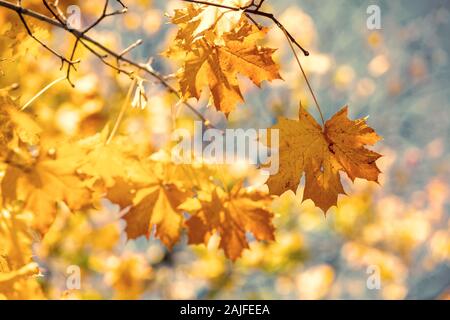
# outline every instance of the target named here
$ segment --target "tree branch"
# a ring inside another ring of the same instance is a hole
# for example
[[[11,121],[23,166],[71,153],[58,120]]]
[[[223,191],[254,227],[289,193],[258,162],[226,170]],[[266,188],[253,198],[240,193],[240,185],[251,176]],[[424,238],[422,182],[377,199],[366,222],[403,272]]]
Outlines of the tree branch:
[[[120,64],[124,63],[146,73],[155,79],[171,93],[181,100],[182,98],[176,89],[167,82],[166,78],[154,70],[147,64],[138,63],[124,56],[125,54],[133,49],[141,43],[139,40],[131,45],[126,49],[119,53],[112,50],[87,35],[87,33],[99,24],[107,17],[127,12],[127,8],[122,1],[116,0],[124,9],[108,13],[107,12],[109,0],[105,0],[105,4],[102,13],[98,19],[83,31],[72,29],[67,25],[65,18],[60,12],[57,1],[50,5],[47,0],[43,0],[44,5],[53,16],[54,19],[29,9],[23,8],[20,1],[16,4],[4,0],[0,0],[0,6],[16,12],[19,16],[29,35],[39,43],[43,47],[61,60],[63,69],[64,63],[68,63],[66,78],[71,85],[74,86],[70,79],[70,72],[72,68],[76,70],[74,65],[80,61],[73,61],[78,45],[82,45],[100,60],[103,64],[129,76],[133,77],[134,71],[130,71],[121,67]],[[64,30],[72,34],[76,38],[69,59],[58,53],[34,36],[25,20],[24,16],[28,16],[39,20]],[[292,42],[302,51],[305,56],[309,55],[308,51],[304,49],[288,31],[280,21],[271,13],[260,11],[261,7],[265,1],[261,0],[257,3],[253,0],[250,4],[244,7],[235,7],[199,0],[181,0],[187,2],[212,6],[235,11],[243,11],[248,18],[260,28],[259,24],[250,16],[253,15],[268,18],[274,22]],[[202,120],[207,127],[212,127],[208,120],[188,102],[182,101],[196,116]],[[117,67],[106,60],[109,56],[113,58],[117,61]]]
[[[68,69],[69,68],[73,66],[75,69],[74,64],[81,62],[79,60],[75,61],[72,61],[72,59],[68,59],[51,48],[38,38],[34,35],[24,17],[23,14],[25,14],[24,9],[21,7],[16,11],[21,21],[30,37],[32,38],[48,51],[59,58],[61,61],[61,69],[63,68],[65,61],[68,65]],[[71,81],[68,78],[69,82]]]
[[[164,76],[154,70],[147,64],[136,62],[124,56],[124,53],[118,53],[87,35],[86,32],[92,29],[90,25],[87,30],[81,31],[69,28],[60,17],[54,19],[29,9],[23,8],[20,1],[16,4],[4,0],[0,0],[0,6],[16,12],[19,16],[29,35],[47,50],[60,59],[62,63],[66,62],[70,66],[80,61],[71,61],[75,55],[76,47],[72,48],[71,59],[65,57],[49,47],[44,43],[33,35],[26,22],[24,16],[28,16],[46,23],[50,25],[64,30],[72,34],[76,39],[76,44],[80,43],[88,50],[92,53],[106,65],[118,71],[126,74],[131,77],[134,71],[128,71],[110,63],[105,59],[109,56],[115,59],[147,74],[153,78],[159,83],[166,88],[168,92],[175,95],[178,99],[182,100],[182,98],[176,89],[166,81]],[[182,102],[204,123],[206,127],[213,127],[207,119],[188,102],[184,101]],[[57,15],[55,11],[49,5],[48,7],[52,14]],[[119,0],[117,0],[125,10],[126,6]],[[105,10],[105,17],[118,13],[107,14]],[[105,54],[97,52],[99,50]],[[44,4],[47,2],[44,0]]]
[[[309,56],[309,52],[301,46],[293,36],[289,32],[279,20],[271,13],[260,11],[261,7],[265,0],[261,0],[257,5],[254,0],[248,5],[244,7],[233,7],[216,3],[206,1],[198,0],[183,0],[181,1],[192,3],[205,5],[212,6],[229,10],[234,11],[243,11],[247,15],[251,14],[267,18],[273,21],[289,38],[302,52],[305,56]],[[254,21],[253,19],[250,20]]]
[[[84,35],[100,23],[101,21],[107,17],[120,14],[123,14],[127,12],[127,8],[125,7],[121,10],[115,11],[107,14],[108,5],[110,0],[106,0],[104,6],[101,16],[93,23],[84,30],[82,32]],[[106,65],[112,67],[118,71],[119,73],[122,72],[128,75],[130,74],[119,68],[119,61],[117,62],[118,66],[116,68],[109,63],[105,61],[107,56],[105,55],[102,56],[93,50],[92,48],[88,47],[86,43],[81,42],[83,46],[95,55]],[[76,40],[73,46],[71,55],[71,59],[73,59],[78,45],[80,42],[80,38],[76,36]],[[66,75],[67,79],[70,79],[70,73],[72,67],[68,66]],[[122,7],[124,5],[121,3]]]

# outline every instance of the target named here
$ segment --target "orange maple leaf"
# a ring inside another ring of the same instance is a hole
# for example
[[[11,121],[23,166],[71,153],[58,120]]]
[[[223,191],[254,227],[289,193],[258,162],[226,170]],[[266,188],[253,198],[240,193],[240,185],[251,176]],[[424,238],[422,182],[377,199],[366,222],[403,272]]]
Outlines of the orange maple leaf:
[[[77,210],[89,204],[91,199],[90,193],[83,181],[76,173],[78,167],[82,159],[77,152],[69,150],[70,146],[66,145],[56,149],[50,149],[46,150],[41,146],[40,154],[31,165],[27,165],[24,167],[18,167],[11,165],[7,168],[1,184],[3,202],[7,204],[12,204],[17,201],[24,203],[24,209],[33,213],[33,226],[42,233],[45,233],[53,222],[57,211],[57,202],[64,201],[70,209]]]
[[[241,184],[237,184],[228,193],[217,187],[208,197],[203,199],[195,198],[184,203],[181,207],[192,215],[190,219],[186,222],[188,228],[189,244],[207,244],[212,235],[217,231],[221,238],[219,246],[223,249],[227,257],[234,261],[241,256],[243,250],[249,248],[246,233],[249,232],[253,234],[256,239],[260,241],[265,240],[269,241],[274,240],[274,228],[271,221],[274,214],[270,211],[271,197],[267,194],[257,191],[251,191],[241,188]]]
[[[129,238],[133,239],[143,235],[149,236],[155,226],[155,236],[161,240],[170,250],[173,247],[180,237],[184,219],[182,213],[178,206],[186,200],[192,194],[188,191],[184,190],[183,186],[177,181],[176,172],[172,171],[172,165],[162,162],[149,162],[143,164],[142,171],[139,181],[128,182],[118,178],[115,185],[108,189],[107,198],[124,208],[129,207],[129,211],[125,214],[124,218],[127,223],[126,231]]]
[[[267,29],[260,30],[246,20],[242,20],[240,26],[237,31],[226,33],[218,40],[216,35],[211,31],[207,31],[200,37],[188,40],[179,38],[187,33],[180,31],[174,45],[166,52],[167,56],[182,60],[183,65],[178,74],[181,92],[185,99],[192,97],[199,99],[203,90],[209,87],[214,105],[216,109],[223,112],[227,115],[236,108],[237,104],[244,101],[236,75],[240,74],[248,77],[259,87],[264,80],[270,81],[282,78],[279,74],[279,66],[273,61],[272,55],[276,50],[257,46],[256,42],[266,34]]]
[[[323,129],[309,113],[300,106],[299,115],[299,120],[291,120],[284,118],[280,118],[278,123],[272,129],[280,129],[280,165],[279,172],[268,179],[267,183],[272,194],[279,195],[288,190],[296,191],[303,173],[306,179],[303,200],[310,199],[326,213],[330,207],[337,204],[338,194],[345,194],[340,178],[340,171],[345,172],[352,181],[359,178],[377,182],[380,171],[375,162],[381,155],[364,147],[366,145],[373,145],[382,138],[366,124],[366,119],[348,120],[348,106],[344,107],[329,120],[325,124]]]

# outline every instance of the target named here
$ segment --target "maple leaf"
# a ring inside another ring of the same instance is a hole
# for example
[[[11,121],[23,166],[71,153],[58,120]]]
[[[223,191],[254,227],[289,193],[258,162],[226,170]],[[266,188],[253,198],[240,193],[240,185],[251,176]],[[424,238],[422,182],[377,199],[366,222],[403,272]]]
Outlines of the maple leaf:
[[[17,213],[17,212],[7,210],[2,208],[0,211],[0,257],[7,257],[4,268],[3,269],[0,263],[0,271],[6,272],[11,270],[18,269],[30,261],[32,256],[31,246],[32,242],[32,231],[30,227],[32,220],[32,215],[22,212]]]
[[[244,101],[237,78],[238,74],[248,76],[258,87],[265,80],[281,79],[278,66],[271,57],[275,50],[258,46],[254,43],[267,33],[267,29],[260,30],[245,20],[241,20],[241,25],[238,30],[223,35],[218,43],[216,36],[211,32],[205,32],[205,36],[188,45],[179,39],[165,55],[178,59],[183,56],[183,67],[178,74],[182,94],[185,99],[192,97],[199,99],[203,90],[207,87],[210,89],[215,107],[227,115],[234,110],[237,104]]]
[[[30,227],[31,215],[23,212],[19,213],[2,209],[0,211],[0,300],[5,299],[42,299],[43,297],[40,286],[35,277],[39,272],[38,265],[32,261],[33,252],[31,246],[33,241],[32,236],[32,231]]]
[[[0,300],[9,299],[19,300],[32,299],[43,299],[43,294],[40,285],[37,280],[37,277],[39,273],[39,269],[38,264],[34,262],[30,262],[16,269],[10,269],[8,260],[0,255]]]
[[[272,212],[270,211],[271,197],[267,194],[257,191],[250,191],[242,188],[240,184],[236,184],[229,193],[217,188],[207,196],[201,196],[198,198],[193,198],[181,205],[180,207],[188,212],[193,216],[186,222],[188,228],[189,244],[197,244],[208,243],[210,237],[217,231],[221,238],[219,246],[224,250],[227,257],[234,261],[241,256],[243,250],[249,248],[246,233],[249,232],[259,241],[265,240],[270,241],[274,240],[274,228],[271,221],[273,216]]]
[[[14,101],[8,96],[0,96],[0,154],[1,158],[7,158],[12,156],[12,153],[19,153],[21,145],[32,146],[39,143],[39,135],[42,130],[36,123],[29,114],[19,111]]]
[[[207,5],[208,6],[202,6],[199,13],[191,20],[192,22],[199,21],[198,25],[194,31],[193,35],[196,36],[207,30],[212,30],[218,38],[227,33],[233,31],[236,26],[240,23],[243,14],[243,10],[239,10],[235,11],[220,7]],[[217,3],[224,6],[239,8],[246,6],[252,1],[249,0],[218,0]]]
[[[212,31],[218,40],[223,34],[231,32],[242,22],[243,10],[231,10],[217,6],[197,4],[190,4],[184,8],[175,10],[171,20],[172,24],[176,24],[180,27],[176,39],[186,43],[192,43],[194,39],[203,36],[206,31]],[[250,0],[217,0],[216,3],[220,5],[238,8],[244,7],[250,3]]]
[[[356,177],[377,182],[380,171],[375,162],[381,155],[364,147],[366,145],[373,145],[381,139],[374,130],[366,124],[366,119],[348,120],[348,106],[344,107],[325,123],[324,129],[317,123],[311,115],[300,106],[299,121],[284,118],[280,118],[278,124],[272,128],[280,130],[280,145],[279,149],[280,161],[279,172],[268,179],[267,183],[272,194],[279,195],[288,190],[296,191],[301,178],[305,174],[305,187],[303,199],[310,199],[326,213],[330,207],[337,204],[338,194],[345,194],[340,178],[340,171],[345,172],[353,182]]]
[[[76,147],[83,156],[83,160],[77,171],[78,173],[89,177],[86,182],[88,182],[91,188],[96,188],[100,182],[102,187],[110,187],[114,185],[116,178],[121,177],[126,179],[136,167],[137,163],[136,159],[133,155],[133,145],[129,143],[125,143],[121,136],[113,140],[108,145],[107,141],[109,133],[108,127],[104,127],[106,128],[100,133],[82,140],[78,141]]]
[[[35,40],[29,36],[28,32],[24,26],[18,21],[11,20],[11,22],[3,23],[0,32],[0,50],[6,54],[14,58],[14,60],[20,60],[22,57],[30,55],[36,57],[40,54],[42,54],[41,47],[35,45]],[[42,40],[47,40],[50,36],[48,26],[37,21],[33,21],[35,22],[27,23],[33,35]]]
[[[127,223],[126,231],[129,238],[133,239],[143,235],[149,236],[154,226],[156,227],[155,236],[161,240],[168,248],[172,248],[179,239],[183,224],[183,218],[182,211],[177,207],[186,200],[192,193],[184,189],[182,184],[178,180],[176,171],[170,163],[150,161],[142,165],[142,173],[139,178],[140,181],[133,181],[129,182],[122,179],[118,179],[115,185],[108,189],[107,198],[114,203],[119,204],[122,208],[130,207],[124,218]]]
[[[56,203],[63,200],[71,210],[78,210],[89,203],[90,195],[88,190],[76,172],[82,158],[69,144],[57,149],[46,149],[42,147],[39,155],[32,164],[24,167],[11,165],[7,167],[5,174],[1,183],[3,201],[7,204],[12,204],[19,201],[24,203],[24,210],[31,211],[34,217],[33,226],[42,233],[46,232],[53,221],[56,213]]]

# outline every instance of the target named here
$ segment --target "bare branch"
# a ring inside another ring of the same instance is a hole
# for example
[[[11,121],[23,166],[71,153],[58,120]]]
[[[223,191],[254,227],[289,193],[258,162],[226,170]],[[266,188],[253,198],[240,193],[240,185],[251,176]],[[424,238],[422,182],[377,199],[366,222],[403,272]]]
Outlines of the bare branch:
[[[118,66],[114,65],[105,59],[109,56],[106,54],[101,54],[94,49],[87,43],[83,40],[79,38],[79,42],[89,51],[97,57],[102,63],[111,68],[115,70],[119,73],[121,73],[125,74],[131,78],[133,77],[134,72],[123,69]]]
[[[20,8],[15,12],[17,12],[21,21],[30,37],[31,37],[43,47],[61,60],[61,65],[60,69],[64,68],[64,63],[68,63],[68,68],[75,67],[74,65],[80,62],[79,60],[74,61],[73,62],[71,57],[71,59],[67,59],[67,58],[60,54],[36,37],[31,30],[23,15],[24,11],[25,10],[21,7],[17,7]],[[73,83],[69,80],[71,79],[67,79],[72,86],[73,86]]]
[[[260,0],[259,4],[256,6],[256,10],[259,10],[265,1],[266,0]]]
[[[62,17],[58,16],[60,15],[52,9],[47,1],[48,0],[43,0],[43,2],[45,6],[48,10],[55,18],[56,19],[62,24],[66,24]],[[54,6],[56,6],[55,4]]]
[[[107,14],[108,5],[110,0],[106,0],[100,17],[84,30],[81,33],[85,34],[99,24],[104,18],[115,15],[127,13],[127,8],[125,7],[121,10],[115,11]],[[73,46],[71,55],[69,59],[73,59],[76,52],[77,47],[80,42],[80,38],[76,36],[76,40]],[[103,63],[111,67],[113,66],[104,60],[106,56],[102,57],[91,49],[87,47],[85,43],[84,46],[102,60]],[[67,69],[66,77],[70,83],[70,74],[72,67],[69,65]],[[129,73],[119,69],[119,62],[118,67],[114,67],[118,72],[122,72],[127,74]],[[124,5],[121,3],[122,7]]]
[[[216,3],[206,1],[196,0],[182,0],[182,1],[191,3],[207,5],[225,9],[233,11],[243,11],[246,15],[251,14],[267,18],[271,20],[285,33],[286,33],[290,40],[302,51],[305,56],[309,56],[309,52],[302,47],[296,40],[288,31],[284,26],[272,13],[268,13],[260,10],[260,8],[265,0],[260,1],[258,5],[254,4],[254,0],[248,5],[244,7],[233,7]],[[251,8],[255,7],[255,9]]]
[[[118,53],[90,37],[86,33],[94,27],[89,26],[86,30],[82,31],[69,28],[67,25],[57,13],[56,10],[43,0],[44,4],[54,17],[54,19],[29,9],[23,8],[20,1],[15,4],[4,0],[0,0],[0,6],[16,12],[27,30],[28,34],[47,50],[64,62],[68,64],[69,68],[74,68],[74,64],[79,63],[79,61],[72,61],[78,45],[81,44],[107,66],[127,75],[133,77],[135,71],[130,71],[114,65],[106,60],[108,56],[130,66],[147,74],[153,78],[159,83],[166,88],[168,92],[175,95],[178,99],[182,100],[181,95],[172,85],[168,83],[164,76],[155,71],[146,63],[140,63],[132,60],[124,56],[125,53]],[[74,46],[71,53],[71,58],[68,59],[61,55],[34,36],[25,21],[24,16],[28,16],[36,19],[58,28],[62,29],[72,34],[76,39]],[[187,101],[183,101],[183,104],[187,106],[207,127],[213,127],[207,119]],[[96,25],[106,17],[126,12],[127,7],[120,0],[116,0],[124,9],[107,14],[104,9],[102,16],[93,23]],[[68,76],[67,77],[68,82],[73,86]]]
[[[127,9],[127,6],[120,0],[115,0],[125,9]]]
[[[262,25],[259,24],[250,14],[246,13],[245,12],[246,17],[260,30],[262,29]]]

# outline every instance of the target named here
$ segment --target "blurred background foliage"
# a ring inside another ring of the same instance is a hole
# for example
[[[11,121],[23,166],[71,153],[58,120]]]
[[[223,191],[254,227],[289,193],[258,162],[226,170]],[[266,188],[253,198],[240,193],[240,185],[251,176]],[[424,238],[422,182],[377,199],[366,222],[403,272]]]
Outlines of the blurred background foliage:
[[[450,6],[448,1],[375,1],[381,7],[382,29],[371,31],[366,26],[368,1],[268,0],[264,8],[275,13],[299,42],[311,52],[311,56],[301,58],[326,116],[330,116],[347,103],[353,118],[369,115],[369,123],[384,139],[376,149],[385,156],[378,162],[383,172],[379,185],[357,180],[355,184],[346,186],[349,196],[340,197],[339,205],[325,217],[310,201],[301,202],[301,187],[296,195],[288,192],[274,202],[276,243],[254,243],[234,265],[217,248],[218,239],[213,237],[208,246],[187,246],[185,239],[169,253],[158,240],[142,238],[127,242],[118,207],[105,202],[99,210],[72,214],[62,207],[56,221],[43,240],[29,234],[34,260],[39,264],[40,274],[33,282],[17,285],[40,286],[30,297],[64,298],[225,299],[356,299],[450,298],[450,222],[449,218],[450,132],[450,44],[448,33],[450,26]],[[77,55],[82,61],[77,72],[72,73],[76,88],[72,89],[67,82],[61,82],[33,103],[32,109],[49,134],[81,137],[94,134],[115,119],[129,85],[129,79],[106,67],[80,47]],[[304,83],[283,34],[272,26],[266,44],[277,49],[276,57],[281,66],[283,80],[263,85],[263,90],[258,90],[243,78],[247,103],[231,114],[227,125],[222,114],[206,108],[207,98],[198,102],[198,108],[217,126],[265,128],[271,126],[280,115],[295,117],[299,100],[316,115]],[[153,68],[166,74],[175,73],[176,67],[159,54],[167,48],[176,31],[163,14],[185,5],[180,1],[124,0],[130,9],[126,15],[113,17],[91,31],[93,37],[119,52],[140,37],[145,43],[129,55],[144,62],[153,56]],[[65,73],[59,69],[59,61],[39,47],[27,36],[16,15],[0,8],[0,88],[7,91],[14,82],[20,85],[10,92],[22,105],[44,86]],[[170,140],[170,132],[177,127],[191,128],[194,117],[160,86],[150,80],[144,83],[149,102],[145,109],[129,109],[120,133],[141,145],[143,155],[157,150]],[[60,30],[54,30],[34,20],[32,29],[61,52],[67,52],[74,39]],[[62,7],[77,3],[81,9],[83,26],[87,26],[102,12],[102,1],[72,1],[60,1]],[[70,264],[81,267],[81,290],[66,290],[67,268]],[[368,269],[376,265],[381,274],[381,289],[367,289]],[[26,7],[43,12],[41,0],[24,1]],[[230,171],[236,175],[248,174],[248,169],[237,166]]]

